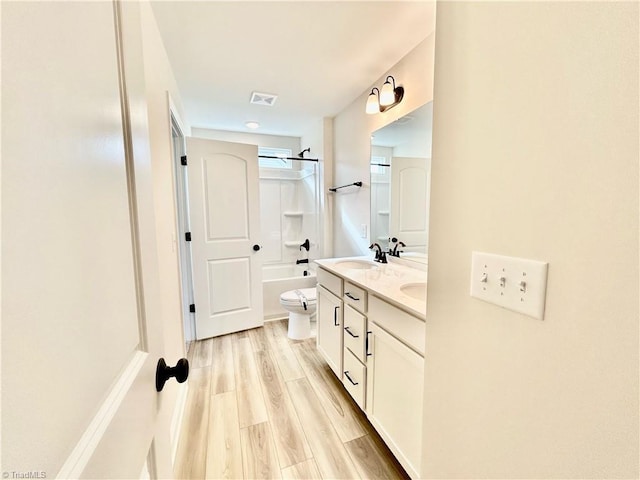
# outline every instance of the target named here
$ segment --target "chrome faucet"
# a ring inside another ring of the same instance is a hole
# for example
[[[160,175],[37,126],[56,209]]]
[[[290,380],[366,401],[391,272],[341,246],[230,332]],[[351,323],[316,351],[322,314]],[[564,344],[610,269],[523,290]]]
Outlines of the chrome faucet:
[[[376,249],[376,251],[374,261],[382,263],[387,263],[386,255],[378,243],[374,243],[370,245],[369,249]]]

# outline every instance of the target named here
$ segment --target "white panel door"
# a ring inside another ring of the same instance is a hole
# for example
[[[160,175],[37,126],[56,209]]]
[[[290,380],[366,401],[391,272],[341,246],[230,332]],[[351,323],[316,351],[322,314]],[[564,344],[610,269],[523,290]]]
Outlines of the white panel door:
[[[154,475],[171,476],[167,425],[162,419],[161,396],[154,389],[155,366],[164,349],[158,301],[152,195],[146,132],[146,107],[135,101],[145,96],[141,72],[138,6],[133,2],[123,5],[122,36],[126,53],[121,58],[128,68],[128,101],[122,103],[119,75],[114,6],[111,2],[2,2],[2,468],[5,478],[138,478],[153,447],[156,459],[147,464]]]
[[[424,251],[427,244],[428,234],[429,173],[428,168],[428,160],[424,158],[414,158],[394,157],[392,161],[391,174],[391,194],[389,226],[390,236],[397,238],[405,243],[408,251]]]
[[[187,147],[194,292],[196,313],[196,338],[202,339],[261,326],[263,322],[262,261],[260,240],[258,158],[257,146],[195,138],[187,138]]]

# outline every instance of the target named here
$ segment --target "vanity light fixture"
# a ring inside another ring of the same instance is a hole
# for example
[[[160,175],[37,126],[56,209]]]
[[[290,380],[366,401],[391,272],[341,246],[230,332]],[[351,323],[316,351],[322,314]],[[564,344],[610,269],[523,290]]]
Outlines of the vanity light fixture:
[[[374,114],[379,112],[383,112],[399,104],[403,98],[404,94],[404,88],[401,86],[396,86],[394,77],[390,76],[387,76],[381,90],[375,87],[372,90],[367,100],[366,109],[366,114]]]
[[[260,124],[257,122],[253,121],[249,121],[245,123],[246,127],[250,128],[251,129],[255,129],[259,128]]]
[[[367,100],[366,107],[366,114],[373,114],[377,113],[381,111],[379,101],[379,89],[376,87],[374,87],[371,92]]]

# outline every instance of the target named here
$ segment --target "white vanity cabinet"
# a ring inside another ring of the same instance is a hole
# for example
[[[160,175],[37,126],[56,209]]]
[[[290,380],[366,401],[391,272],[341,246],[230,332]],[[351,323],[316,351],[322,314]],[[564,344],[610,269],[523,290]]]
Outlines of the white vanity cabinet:
[[[425,304],[403,294],[400,284],[426,282],[426,272],[396,264],[361,268],[362,260],[318,260],[318,348],[353,399],[366,414],[369,420],[411,478],[420,478],[422,446],[422,425],[425,341]]]
[[[342,379],[343,353],[343,303],[341,298],[342,294],[342,279],[320,268],[317,271],[318,284],[317,289],[317,348],[338,378]]]
[[[424,322],[385,302],[372,296],[369,311],[369,334],[368,349],[370,355],[367,362],[367,401],[366,412],[369,420],[413,479],[419,476],[421,461],[424,357],[410,347],[407,340],[424,345]],[[399,326],[399,332],[392,335],[379,325],[392,326]],[[422,335],[417,334],[420,325],[422,325]],[[412,332],[410,336],[403,335]]]

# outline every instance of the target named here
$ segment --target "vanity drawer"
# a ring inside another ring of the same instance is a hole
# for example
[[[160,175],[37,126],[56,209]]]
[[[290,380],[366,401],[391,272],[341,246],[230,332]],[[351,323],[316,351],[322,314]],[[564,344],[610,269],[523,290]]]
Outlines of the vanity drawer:
[[[363,313],[367,313],[367,291],[349,282],[345,281],[344,286],[344,294],[343,298],[346,303],[352,306],[357,310]]]
[[[318,268],[316,274],[318,283],[325,287],[325,288],[333,293],[338,297],[342,297],[343,292],[342,285],[342,279],[339,277],[321,268]]]
[[[345,349],[344,351],[343,368],[343,383],[346,389],[361,409],[364,411],[365,401],[365,394],[366,390],[365,386],[366,376],[366,368],[350,351]]]
[[[366,334],[366,317],[351,307],[347,305],[344,309],[343,323],[344,327],[344,347],[349,350],[364,363],[366,362],[365,344]]]
[[[380,326],[389,333],[424,356],[425,348],[425,322],[386,302],[372,295],[369,302],[368,320]]]

